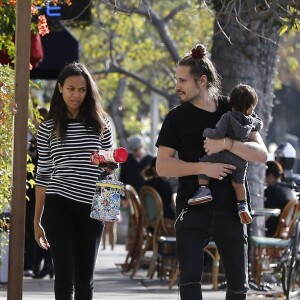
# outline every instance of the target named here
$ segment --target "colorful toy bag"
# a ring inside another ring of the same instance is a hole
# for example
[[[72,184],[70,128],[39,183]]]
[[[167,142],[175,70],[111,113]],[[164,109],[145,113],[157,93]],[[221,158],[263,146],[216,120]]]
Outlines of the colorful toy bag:
[[[116,222],[120,220],[120,205],[121,197],[125,196],[124,184],[116,179],[115,173],[108,175],[105,179],[96,181],[96,189],[93,200],[90,216],[91,218],[96,219],[102,221]]]

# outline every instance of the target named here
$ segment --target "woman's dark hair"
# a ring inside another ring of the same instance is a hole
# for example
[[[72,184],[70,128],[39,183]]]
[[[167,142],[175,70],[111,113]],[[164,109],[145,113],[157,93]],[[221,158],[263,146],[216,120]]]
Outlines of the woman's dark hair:
[[[157,176],[156,167],[156,158],[155,156],[145,168],[142,172],[143,177],[146,179],[150,179],[156,176]]]
[[[82,104],[77,118],[83,122],[86,126],[91,128],[97,134],[101,135],[105,129],[106,123],[105,119],[106,115],[101,104],[101,97],[98,89],[90,73],[84,65],[77,62],[73,62],[64,67],[64,68],[60,73],[57,80],[51,101],[49,112],[47,116],[47,120],[52,119],[54,120],[54,124],[53,133],[56,133],[60,140],[63,140],[67,127],[68,111],[61,92],[59,90],[59,84],[62,88],[66,79],[71,76],[82,76],[86,79],[87,88],[85,100]]]
[[[271,174],[277,179],[283,179],[284,175],[283,169],[280,163],[276,161],[267,161],[266,164],[266,175],[267,177],[270,173]]]
[[[254,88],[248,85],[242,84],[237,84],[232,90],[230,94],[229,101],[230,106],[236,110],[237,111],[244,113],[246,113],[247,109],[251,107],[252,105],[254,106],[256,105],[258,101],[258,97],[256,92]]]
[[[208,90],[211,95],[215,98],[219,96],[221,85],[221,78],[211,60],[209,59],[207,49],[201,44],[197,44],[191,51],[191,52],[186,54],[178,63],[178,66],[189,66],[191,75],[193,76],[195,80],[199,79],[201,76],[206,75],[208,82]]]

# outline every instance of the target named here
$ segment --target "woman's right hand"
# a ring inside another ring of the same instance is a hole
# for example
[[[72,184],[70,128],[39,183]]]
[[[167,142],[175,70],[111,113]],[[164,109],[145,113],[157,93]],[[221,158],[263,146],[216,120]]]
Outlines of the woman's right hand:
[[[35,239],[39,246],[40,247],[45,250],[48,250],[50,246],[46,238],[45,233],[43,227],[39,224],[34,226],[35,238]]]

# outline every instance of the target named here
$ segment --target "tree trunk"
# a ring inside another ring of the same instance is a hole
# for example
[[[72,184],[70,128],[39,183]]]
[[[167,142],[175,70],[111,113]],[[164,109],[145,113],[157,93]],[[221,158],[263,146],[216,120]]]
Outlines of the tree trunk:
[[[252,20],[248,14],[246,1],[242,1],[240,14],[238,18],[239,23],[234,12],[223,15],[215,21],[215,23],[212,52],[212,59],[222,77],[223,93],[227,95],[234,86],[239,83],[249,84],[256,89],[259,99],[258,105],[255,112],[261,117],[264,123],[264,128],[260,133],[265,141],[268,128],[271,121],[271,114],[273,105],[275,66],[278,46],[273,42],[278,40],[277,28],[273,27],[269,22]],[[250,162],[247,175],[251,197],[252,207],[260,208],[264,206],[264,188],[265,168],[264,164]],[[264,218],[254,218],[252,229],[257,234],[263,234]],[[216,14],[219,15],[221,7],[215,6]],[[228,40],[218,25],[217,21],[228,37]],[[241,23],[242,23],[252,31],[242,28]]]
[[[113,120],[116,128],[116,132],[118,133],[119,141],[120,145],[126,146],[127,144],[127,140],[128,134],[125,129],[124,124],[122,120],[123,114],[120,110],[119,108],[123,106],[122,105],[123,99],[127,84],[127,78],[123,78],[119,80],[118,88],[117,88],[115,96],[109,108],[110,113]]]

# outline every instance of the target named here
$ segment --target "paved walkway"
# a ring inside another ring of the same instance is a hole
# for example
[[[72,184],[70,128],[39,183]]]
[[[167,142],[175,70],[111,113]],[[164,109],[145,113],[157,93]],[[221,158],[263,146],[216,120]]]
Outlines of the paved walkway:
[[[168,288],[168,282],[160,280],[156,278],[152,279],[147,279],[145,271],[139,271],[133,280],[127,275],[123,275],[115,265],[124,262],[126,253],[124,245],[117,245],[114,251],[108,250],[100,250],[98,256],[95,277],[95,288],[94,299],[117,300],[148,300],[152,299],[169,300],[178,300],[179,298],[177,286],[170,290]],[[24,278],[23,291],[23,299],[32,300],[37,299],[54,300],[53,289],[53,281],[48,278],[38,279]],[[203,300],[210,299],[221,300],[225,299],[225,291],[211,291],[211,285],[203,285]],[[259,295],[251,291],[247,299],[280,299],[264,295]],[[6,285],[0,286],[0,299],[7,299]]]

